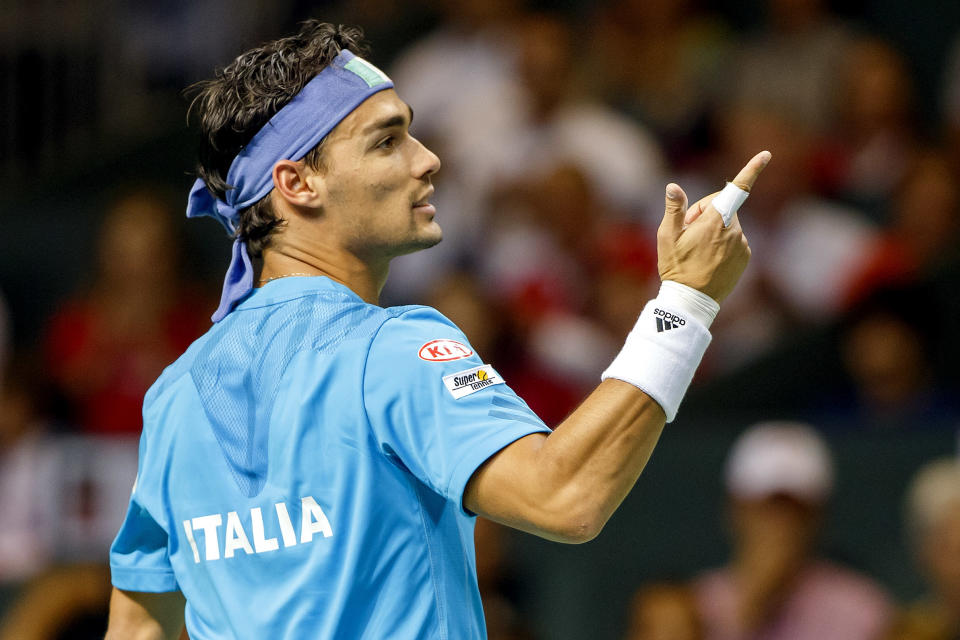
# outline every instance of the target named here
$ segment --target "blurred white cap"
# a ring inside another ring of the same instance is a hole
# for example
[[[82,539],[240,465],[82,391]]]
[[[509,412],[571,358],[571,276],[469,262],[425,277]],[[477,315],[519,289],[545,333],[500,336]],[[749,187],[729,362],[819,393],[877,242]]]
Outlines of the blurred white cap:
[[[749,427],[735,442],[728,457],[726,467],[726,481],[728,493],[739,499],[760,499],[777,494],[785,494],[809,503],[823,503],[828,497],[833,487],[833,472],[830,454],[825,442],[810,425],[794,422],[764,422]]]

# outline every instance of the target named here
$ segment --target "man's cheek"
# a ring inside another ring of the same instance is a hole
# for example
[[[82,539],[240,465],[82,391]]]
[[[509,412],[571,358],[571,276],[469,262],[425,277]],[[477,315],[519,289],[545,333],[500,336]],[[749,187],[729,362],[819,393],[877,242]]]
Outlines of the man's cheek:
[[[378,181],[370,183],[365,187],[365,191],[374,202],[383,202],[389,199],[396,191],[394,187],[388,183]]]

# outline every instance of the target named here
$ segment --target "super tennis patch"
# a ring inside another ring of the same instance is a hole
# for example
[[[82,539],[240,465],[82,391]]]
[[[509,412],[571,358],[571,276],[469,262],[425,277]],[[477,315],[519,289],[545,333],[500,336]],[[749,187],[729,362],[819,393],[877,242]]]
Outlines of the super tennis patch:
[[[456,373],[443,377],[444,385],[456,400],[488,387],[504,383],[504,381],[490,365],[484,365]]]

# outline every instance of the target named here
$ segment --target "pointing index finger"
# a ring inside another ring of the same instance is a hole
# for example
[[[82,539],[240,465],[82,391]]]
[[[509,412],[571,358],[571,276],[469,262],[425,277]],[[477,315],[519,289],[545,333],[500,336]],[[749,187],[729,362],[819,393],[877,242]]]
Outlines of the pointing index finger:
[[[769,162],[772,156],[770,152],[765,150],[759,153],[749,161],[731,182],[743,191],[750,192],[751,189],[757,178]]]

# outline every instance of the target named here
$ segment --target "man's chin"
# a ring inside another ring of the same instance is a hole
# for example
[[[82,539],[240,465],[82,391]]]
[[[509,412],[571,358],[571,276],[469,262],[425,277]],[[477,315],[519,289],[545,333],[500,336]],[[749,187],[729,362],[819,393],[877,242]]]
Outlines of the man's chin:
[[[425,231],[419,234],[417,238],[398,248],[396,256],[406,255],[430,248],[438,244],[442,241],[442,232],[439,226],[434,224],[435,229],[428,232]]]
[[[440,243],[443,237],[443,231],[439,224],[434,220],[430,220],[430,222],[423,227],[418,235],[420,242],[415,251],[432,247]]]

